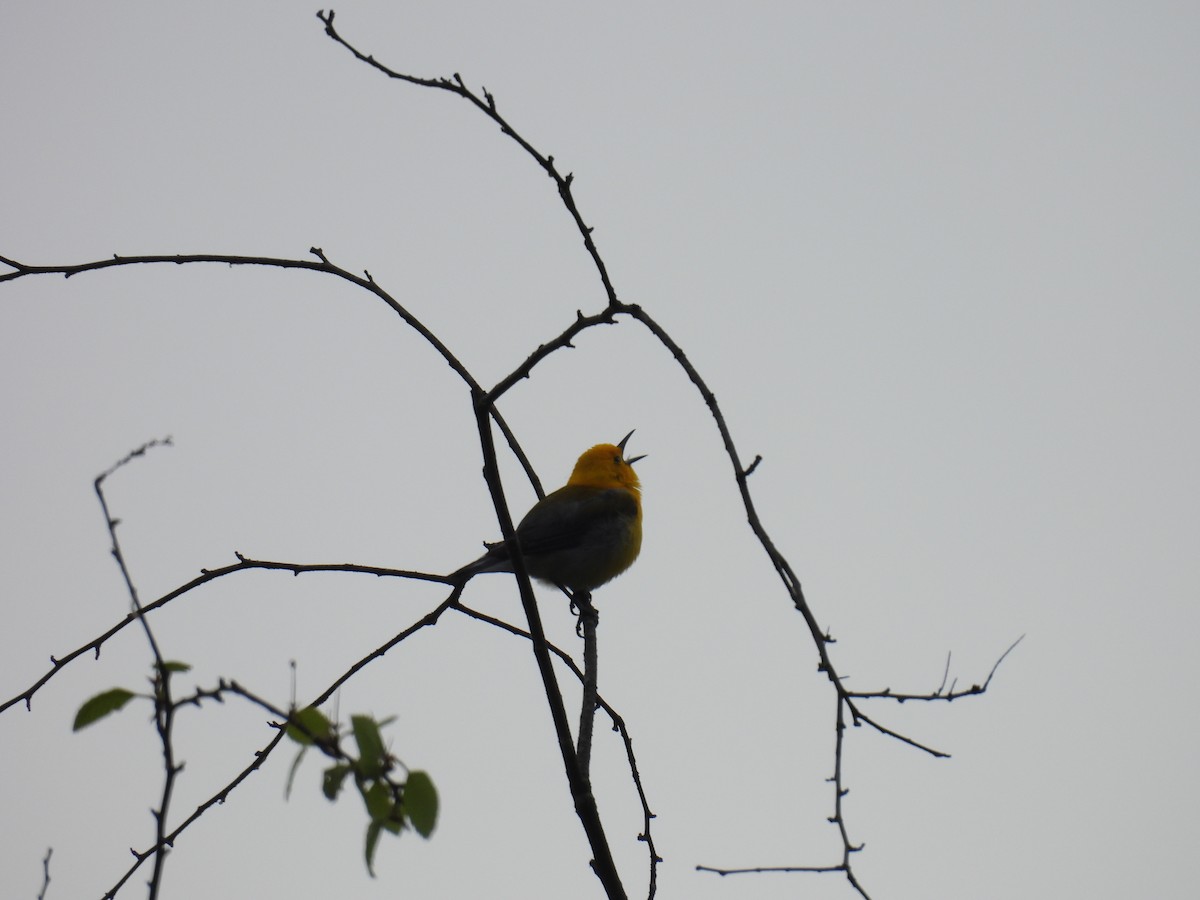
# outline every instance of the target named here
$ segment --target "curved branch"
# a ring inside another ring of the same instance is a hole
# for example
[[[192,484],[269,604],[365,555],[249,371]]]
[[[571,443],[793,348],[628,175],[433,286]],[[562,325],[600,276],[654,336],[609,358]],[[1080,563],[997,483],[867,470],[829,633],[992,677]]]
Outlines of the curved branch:
[[[115,254],[112,258],[75,264],[57,265],[31,265],[0,255],[0,262],[14,271],[0,275],[0,283],[38,275],[62,275],[65,279],[79,274],[126,266],[169,263],[174,265],[213,263],[235,266],[266,267],[309,270],[335,276],[370,292],[382,300],[439,353],[443,359],[472,391],[481,390],[480,385],[461,362],[437,336],[376,282],[367,271],[362,278],[331,262],[321,248],[311,247],[310,251],[318,261],[275,257],[217,254],[166,254],[123,256]],[[542,496],[540,480],[510,427],[493,405],[489,411],[536,491]]]
[[[67,665],[85,653],[93,650],[97,658],[104,643],[128,626],[180,596],[210,582],[231,574],[254,569],[281,570],[290,571],[294,574],[335,571],[368,574],[380,577],[395,577],[444,583],[449,583],[445,576],[427,573],[347,563],[333,564],[298,564],[251,559],[236,553],[239,563],[214,569],[201,569],[202,574],[150,603],[142,605],[139,611],[130,613],[113,627],[62,657],[51,656],[52,667],[26,690],[0,703],[0,713],[22,701],[30,709],[33,695]]]

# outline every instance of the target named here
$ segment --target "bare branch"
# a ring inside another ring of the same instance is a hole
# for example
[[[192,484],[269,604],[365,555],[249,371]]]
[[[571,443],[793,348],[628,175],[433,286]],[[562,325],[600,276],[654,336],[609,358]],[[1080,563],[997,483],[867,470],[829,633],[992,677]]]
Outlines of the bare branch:
[[[252,569],[285,570],[295,574],[334,571],[368,574],[378,577],[395,577],[449,584],[446,576],[421,572],[347,563],[331,564],[302,564],[250,559],[236,553],[239,563],[214,569],[201,569],[201,575],[150,603],[142,605],[139,611],[132,612],[114,626],[92,640],[61,657],[51,656],[52,667],[24,691],[0,703],[0,713],[20,702],[24,702],[27,709],[31,709],[31,698],[65,666],[89,651],[94,652],[97,659],[104,643],[128,626],[180,596],[219,578]]]
[[[599,814],[594,795],[584,774],[573,742],[560,689],[556,680],[539,612],[504,493],[487,416],[491,401],[480,391],[475,395],[477,423],[484,456],[484,473],[504,539],[513,549],[512,562],[523,608],[529,628],[530,638],[576,811],[593,853],[592,868],[611,900],[626,897]]]
[[[43,859],[43,882],[40,890],[37,896],[37,900],[45,900],[50,880],[50,860],[54,849],[51,846],[47,851]]]
[[[165,846],[166,824],[175,783],[182,766],[175,761],[173,738],[173,726],[177,706],[171,695],[171,671],[164,658],[149,622],[146,618],[117,535],[118,520],[112,517],[104,491],[104,484],[107,478],[134,459],[143,457],[149,448],[172,444],[169,437],[164,440],[153,440],[137,448],[94,479],[94,489],[101,507],[111,539],[111,552],[119,568],[131,600],[134,614],[142,626],[154,659],[155,672],[153,696],[155,725],[162,751],[164,772],[163,785],[157,809],[152,810],[156,825],[154,864],[149,893],[151,900],[159,896],[166,857]]]
[[[590,763],[597,693],[598,665],[597,650],[598,613],[588,593],[580,592],[574,596],[573,601],[579,612],[579,625],[584,642],[584,674],[577,744],[577,752],[582,777],[590,785]]]
[[[948,692],[944,690],[949,676],[950,654],[947,655],[946,667],[941,684],[938,689],[930,693],[904,693],[892,691],[889,687],[878,691],[847,692],[847,696],[856,699],[889,699],[902,703],[910,700],[924,702],[943,701],[948,702],[964,697],[980,695],[986,692],[1001,663],[1023,640],[1026,635],[1022,635],[997,658],[984,682],[961,690],[954,690],[955,681]]]
[[[657,865],[663,860],[656,852],[651,829],[652,820],[656,817],[650,808],[633,748],[632,739],[622,716],[597,692],[594,703],[609,716],[615,729],[620,735],[625,747],[631,778],[637,791],[643,812],[643,831],[637,838],[646,844],[649,855],[649,899],[655,897],[657,882]],[[528,640],[532,639],[528,632],[512,624],[459,603],[456,610],[471,618]],[[570,655],[547,640],[548,650],[568,667],[581,684],[585,682],[586,676]]]

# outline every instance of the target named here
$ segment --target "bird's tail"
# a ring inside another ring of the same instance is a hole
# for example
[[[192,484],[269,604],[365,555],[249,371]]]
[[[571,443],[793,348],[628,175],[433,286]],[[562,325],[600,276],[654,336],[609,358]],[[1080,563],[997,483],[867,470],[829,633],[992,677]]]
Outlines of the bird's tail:
[[[478,574],[493,572],[512,572],[511,561],[503,541],[492,544],[487,544],[487,552],[477,559],[452,573],[447,577],[455,585],[463,584],[471,578]]]

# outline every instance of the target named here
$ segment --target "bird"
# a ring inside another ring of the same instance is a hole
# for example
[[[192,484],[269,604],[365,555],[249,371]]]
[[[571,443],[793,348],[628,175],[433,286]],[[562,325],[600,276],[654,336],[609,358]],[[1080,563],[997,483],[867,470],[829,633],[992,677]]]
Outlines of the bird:
[[[632,430],[618,444],[600,443],[581,453],[566,484],[538,501],[517,525],[516,535],[528,574],[542,582],[569,588],[573,593],[589,593],[626,571],[639,555],[642,539],[641,485],[632,465],[646,456],[625,459],[624,452]],[[504,541],[486,544],[487,553],[448,576],[450,583],[460,586],[475,575],[490,572],[512,572],[512,548]]]

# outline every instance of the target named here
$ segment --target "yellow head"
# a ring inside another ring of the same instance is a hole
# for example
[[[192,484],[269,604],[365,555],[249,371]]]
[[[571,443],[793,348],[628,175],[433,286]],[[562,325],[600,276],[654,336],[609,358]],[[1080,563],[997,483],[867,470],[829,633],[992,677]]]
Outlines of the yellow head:
[[[579,458],[567,483],[570,486],[583,486],[605,488],[624,488],[636,493],[640,491],[640,482],[631,465],[645,456],[638,456],[628,460],[624,458],[624,446],[633,433],[632,431],[618,444],[599,444],[584,452]]]

